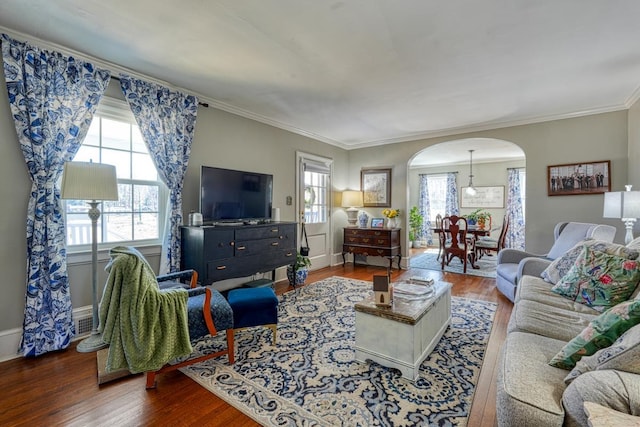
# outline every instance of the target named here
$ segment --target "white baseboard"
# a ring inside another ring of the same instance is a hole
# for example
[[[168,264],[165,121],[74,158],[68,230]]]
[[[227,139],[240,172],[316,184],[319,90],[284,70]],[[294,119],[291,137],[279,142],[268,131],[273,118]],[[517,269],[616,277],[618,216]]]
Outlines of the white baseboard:
[[[23,356],[18,351],[22,335],[22,328],[15,328],[7,330],[0,331],[0,362],[1,362],[21,357]],[[73,317],[76,324],[76,330],[77,328],[77,320],[88,316],[92,317],[92,306],[86,306],[73,310]],[[77,335],[73,338],[73,342],[89,335],[85,333],[81,335]]]

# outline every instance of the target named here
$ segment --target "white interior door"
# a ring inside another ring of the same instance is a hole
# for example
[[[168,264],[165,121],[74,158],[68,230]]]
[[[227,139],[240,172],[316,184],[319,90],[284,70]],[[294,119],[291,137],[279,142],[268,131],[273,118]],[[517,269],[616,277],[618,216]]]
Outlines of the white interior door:
[[[332,160],[330,159],[299,152],[297,152],[297,163],[297,211],[300,212],[298,222],[304,222],[310,251],[309,257],[312,263],[311,270],[319,269],[330,265],[332,244],[331,237],[331,172]],[[300,233],[302,227],[298,227],[298,246],[305,245],[304,238]]]

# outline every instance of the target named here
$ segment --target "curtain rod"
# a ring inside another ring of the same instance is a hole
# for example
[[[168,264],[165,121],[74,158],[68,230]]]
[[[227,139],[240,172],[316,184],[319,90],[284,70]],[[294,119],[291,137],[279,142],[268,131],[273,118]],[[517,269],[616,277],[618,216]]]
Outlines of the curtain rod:
[[[458,171],[444,171],[446,172],[432,173],[426,173],[428,174],[421,173],[418,175],[424,175],[428,176],[433,175],[443,175],[451,173],[456,174],[460,172]]]
[[[198,104],[200,106],[207,108],[209,108],[209,104],[208,103],[204,103],[199,101]],[[122,80],[119,77],[111,75],[110,78],[116,80],[120,82]]]
[[[509,167],[511,168],[506,168],[506,170],[516,170],[527,169],[524,167]]]

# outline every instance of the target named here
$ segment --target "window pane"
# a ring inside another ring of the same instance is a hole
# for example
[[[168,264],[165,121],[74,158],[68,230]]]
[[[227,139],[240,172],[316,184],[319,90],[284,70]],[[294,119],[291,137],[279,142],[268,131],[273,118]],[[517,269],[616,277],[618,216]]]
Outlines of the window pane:
[[[144,153],[149,153],[143,139],[142,135],[138,126],[132,126],[132,151]]]
[[[157,239],[159,236],[158,218],[158,214],[154,213],[144,213],[135,215],[134,236],[136,240],[151,239]]]
[[[100,118],[95,115],[91,124],[84,141],[83,140],[83,145],[87,145],[98,146],[100,145]]]
[[[133,231],[131,214],[116,214],[108,213],[103,215],[105,224],[104,233],[106,237],[106,241],[110,242],[129,241],[133,240],[132,229]]]
[[[105,212],[132,212],[133,205],[132,204],[132,185],[128,184],[118,183],[118,191],[119,201],[107,201],[103,202]]]
[[[84,143],[78,151],[72,161],[85,162],[93,161],[96,162],[100,162],[100,151],[98,147],[85,146]]]
[[[71,214],[67,214],[66,219],[67,242],[71,245],[91,244],[91,221],[87,213],[73,213]]]
[[[156,181],[158,178],[156,168],[149,154],[145,154],[133,153],[132,156],[133,164],[135,167],[132,172],[133,176],[132,177],[133,179],[151,181]]]
[[[131,125],[125,122],[112,120],[104,118],[102,120],[102,147],[115,148],[129,151],[131,146],[130,142],[131,138]]]
[[[102,152],[102,163],[110,164],[116,166],[117,174],[118,179],[131,179],[131,153],[127,151],[119,151],[115,150],[103,149]]]
[[[428,181],[428,188],[430,208],[430,219],[433,223],[437,215],[445,216],[446,204],[446,186],[447,180],[446,176],[429,176]]]
[[[158,186],[142,185],[134,185],[134,205],[137,212],[158,212]]]

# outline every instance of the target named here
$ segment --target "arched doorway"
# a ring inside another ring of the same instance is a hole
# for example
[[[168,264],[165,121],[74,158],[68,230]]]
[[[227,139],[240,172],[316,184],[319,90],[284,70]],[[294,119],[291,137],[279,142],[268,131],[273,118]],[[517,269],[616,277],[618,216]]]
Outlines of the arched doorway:
[[[505,217],[512,218],[517,209],[514,190],[514,184],[519,195],[521,217],[510,230],[512,234],[512,247],[524,247],[524,231],[526,199],[525,187],[526,179],[526,161],[524,151],[513,142],[490,138],[467,138],[448,141],[427,147],[415,154],[408,162],[408,199],[407,211],[409,215],[409,265],[413,268],[425,268],[440,269],[439,264],[430,259],[437,255],[438,243],[437,235],[433,234],[431,229],[435,226],[435,216],[456,213],[462,216],[466,216],[479,209],[491,215],[489,229],[494,237],[499,234]],[[418,233],[412,226],[412,209],[423,215],[425,225]],[[465,190],[471,185],[481,191],[477,196],[467,196]],[[435,252],[429,258],[429,262],[425,264],[422,260],[427,258],[422,254]],[[411,261],[417,256],[422,256],[421,262],[415,265]],[[411,249],[413,237],[417,247]],[[473,162],[469,150],[473,150]]]

